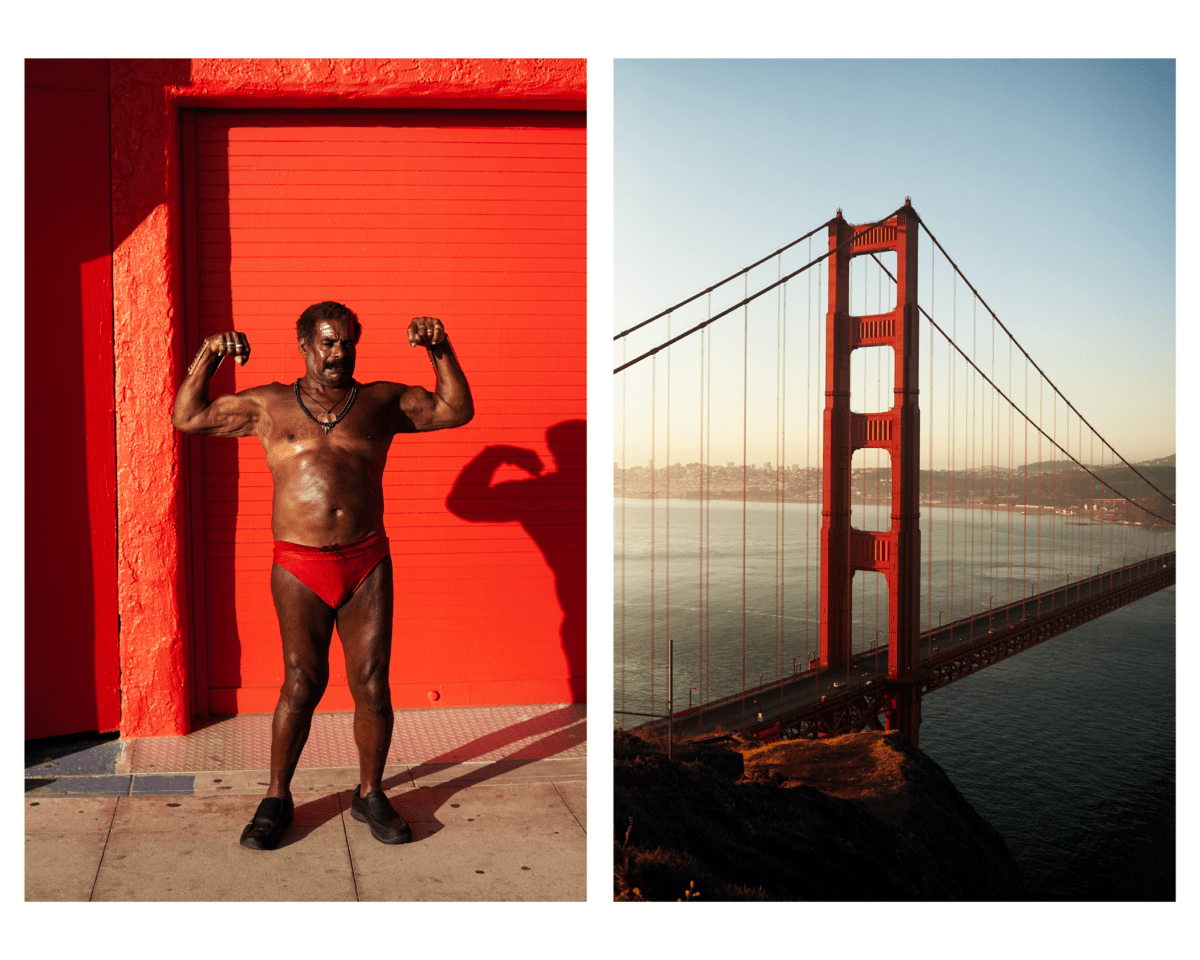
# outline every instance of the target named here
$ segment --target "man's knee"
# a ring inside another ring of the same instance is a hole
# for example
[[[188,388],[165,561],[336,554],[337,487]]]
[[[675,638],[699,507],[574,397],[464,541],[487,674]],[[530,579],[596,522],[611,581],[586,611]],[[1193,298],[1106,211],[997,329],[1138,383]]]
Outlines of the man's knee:
[[[374,670],[359,678],[352,691],[356,705],[369,709],[380,711],[390,710],[391,706],[390,691],[386,670]]]
[[[328,680],[328,671],[318,672],[300,669],[288,669],[285,673],[285,679],[281,691],[281,698],[285,700],[291,709],[299,711],[311,711],[317,706],[325,690]]]

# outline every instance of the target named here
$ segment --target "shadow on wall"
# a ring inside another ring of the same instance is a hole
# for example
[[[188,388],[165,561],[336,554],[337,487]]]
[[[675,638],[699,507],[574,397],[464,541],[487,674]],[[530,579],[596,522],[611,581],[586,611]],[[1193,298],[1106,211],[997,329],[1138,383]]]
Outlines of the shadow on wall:
[[[238,571],[248,549],[238,538],[238,531],[260,533],[264,517],[242,509],[242,482],[247,460],[254,457],[238,439],[213,437],[184,438],[198,467],[193,474],[200,488],[193,502],[199,510],[191,531],[201,544],[196,552],[197,628],[204,633],[197,638],[204,661],[196,667],[196,682],[207,687],[194,692],[203,713],[232,714],[239,712],[235,693],[244,685],[243,667],[252,644],[279,644],[278,632],[248,630],[244,638],[238,612],[245,607],[238,594],[243,580]],[[201,266],[198,258],[193,281],[200,291],[195,300],[195,314],[185,326],[184,363],[190,363],[193,343],[198,345],[207,335],[245,327],[234,308],[232,284],[232,244],[230,190],[228,179],[229,134],[227,129],[208,130],[206,143],[194,146],[195,154],[183,163],[196,198],[194,208],[185,209],[185,216],[196,216],[195,235],[202,238],[209,251]],[[216,398],[248,388],[247,377],[233,361],[220,364],[209,382],[209,396]],[[217,150],[226,182],[206,183],[215,173],[203,167],[202,149]],[[266,372],[251,366],[248,376],[252,382]],[[259,482],[269,476],[263,456]]]
[[[25,60],[25,248],[26,326],[43,349],[24,350],[27,422],[24,464],[25,517],[31,534],[24,544],[24,609],[46,613],[27,629],[25,641],[25,737],[41,738],[91,730],[114,731],[120,722],[117,611],[116,474],[114,428],[111,211],[109,73],[107,60]],[[54,389],[44,390],[47,364],[52,363]]]
[[[487,446],[462,470],[446,501],[447,508],[459,518],[474,522],[519,522],[538,547],[555,575],[557,597],[563,614],[560,635],[570,671],[571,694],[577,703],[586,700],[586,420],[566,420],[552,426],[546,432],[547,444],[554,459],[555,471],[546,473],[539,455],[531,449],[505,445]],[[496,470],[507,463],[529,473],[530,478],[491,484]]]

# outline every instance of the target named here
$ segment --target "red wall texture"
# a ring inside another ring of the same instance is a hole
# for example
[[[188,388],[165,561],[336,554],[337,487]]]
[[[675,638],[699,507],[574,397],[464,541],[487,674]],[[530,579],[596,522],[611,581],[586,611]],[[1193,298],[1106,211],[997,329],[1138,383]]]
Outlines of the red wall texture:
[[[181,112],[192,108],[513,110],[570,111],[581,119],[587,97],[583,61],[275,61],[181,60],[110,62],[113,331],[117,500],[116,599],[120,619],[121,733],[129,737],[186,733],[204,688],[196,667],[207,663],[207,637],[193,631],[194,614],[207,611],[206,581],[192,569],[189,494],[196,450],[170,427],[170,403],[199,331],[189,328],[186,226],[182,219]],[[431,662],[438,647],[455,650],[440,703],[555,702],[583,699],[583,676],[566,663],[555,622],[553,658],[546,643],[547,622],[578,613],[573,595],[555,598],[555,569],[577,579],[581,603],[584,542],[580,525],[577,550],[543,549],[542,597],[496,608],[492,626],[467,617],[449,638],[435,629],[418,650]],[[539,370],[492,380],[493,401],[531,401],[543,411],[525,426],[543,428],[584,414],[584,254],[578,250],[578,267],[557,310],[548,358],[532,350]],[[417,491],[415,500],[442,528],[473,525],[475,550],[466,550],[461,539],[451,559],[475,553],[460,592],[441,601],[444,609],[479,611],[498,601],[513,551],[535,557],[539,533],[526,525],[529,543],[496,549],[492,525],[520,523],[520,517],[470,516],[471,507],[446,503],[450,489]],[[482,411],[469,427],[426,439],[461,471],[503,437],[503,420],[489,421]],[[517,342],[504,325],[466,324],[458,338],[450,314],[444,317],[456,343],[466,339],[480,385],[488,383],[488,367]],[[560,374],[555,404],[529,388],[548,364]],[[398,706],[407,706],[436,679],[437,666],[426,662],[414,689],[400,691]],[[582,438],[570,435],[557,445],[567,464],[582,464]],[[544,436],[532,448],[548,467],[553,462],[555,441]],[[525,652],[493,624],[520,636],[522,617],[537,628],[524,631]],[[395,314],[423,309],[417,296],[393,304]],[[567,215],[582,238],[583,209],[579,202]],[[566,495],[582,517],[582,490]],[[482,481],[465,471],[458,492]],[[270,709],[250,697],[238,709]]]

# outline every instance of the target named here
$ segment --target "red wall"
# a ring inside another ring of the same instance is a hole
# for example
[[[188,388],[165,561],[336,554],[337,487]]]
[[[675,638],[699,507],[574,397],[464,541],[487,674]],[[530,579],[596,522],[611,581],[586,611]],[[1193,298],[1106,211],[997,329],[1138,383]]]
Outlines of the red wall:
[[[586,63],[580,60],[182,60],[28,61],[26,99],[26,312],[29,340],[52,348],[51,368],[44,350],[26,350],[26,738],[119,727],[124,736],[174,735],[190,730],[196,674],[186,492],[187,447],[168,419],[176,387],[194,345],[185,345],[179,113],[181,108],[393,108],[585,111]],[[559,448],[582,460],[582,441]],[[46,369],[52,369],[54,390],[46,389]]]
[[[214,392],[230,392],[271,381],[289,384],[304,372],[294,333],[295,317],[310,303],[331,298],[351,305],[364,325],[356,375],[360,381],[389,380],[434,386],[433,372],[423,351],[408,348],[406,329],[413,315],[441,316],[473,388],[476,416],[468,426],[448,431],[395,437],[383,480],[385,521],[394,559],[397,588],[391,670],[392,703],[398,708],[577,701],[584,698],[584,452],[581,428],[586,414],[586,129],[579,115],[540,111],[255,111],[195,111],[193,136],[182,139],[185,165],[194,152],[195,203],[185,205],[188,291],[189,341],[234,328],[248,335],[254,355],[245,367],[226,363],[214,379]],[[283,677],[279,632],[270,590],[272,481],[258,439],[194,438],[184,444],[201,463],[189,481],[203,492],[193,514],[198,656],[197,704],[219,714],[273,711]],[[323,710],[352,709],[341,645],[333,643]]]
[[[492,61],[433,60],[341,61],[220,60],[112,61],[110,65],[114,326],[118,540],[117,568],[120,623],[121,731],[124,736],[174,735],[189,731],[192,717],[191,683],[194,663],[183,475],[183,438],[171,428],[169,414],[176,386],[192,350],[184,342],[180,208],[179,109],[185,107],[352,107],[583,110],[587,99],[584,61],[524,60]]]
[[[116,517],[109,158],[108,61],[26,61],[25,192],[26,389],[25,460],[25,737],[36,738],[84,731],[116,729],[119,721],[117,631]]]

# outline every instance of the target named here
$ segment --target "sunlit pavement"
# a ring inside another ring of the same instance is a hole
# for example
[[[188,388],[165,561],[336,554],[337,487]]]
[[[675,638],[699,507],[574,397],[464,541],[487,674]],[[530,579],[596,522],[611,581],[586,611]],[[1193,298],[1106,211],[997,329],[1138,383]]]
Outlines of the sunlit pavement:
[[[586,704],[429,709],[398,712],[384,779],[385,792],[414,829],[411,844],[382,845],[350,813],[350,792],[359,780],[351,714],[317,714],[294,780],[295,818],[275,851],[247,851],[237,841],[263,794],[268,779],[270,716],[216,718],[186,737],[120,740],[26,754],[26,900],[345,901],[580,901],[585,899],[586,763]]]

